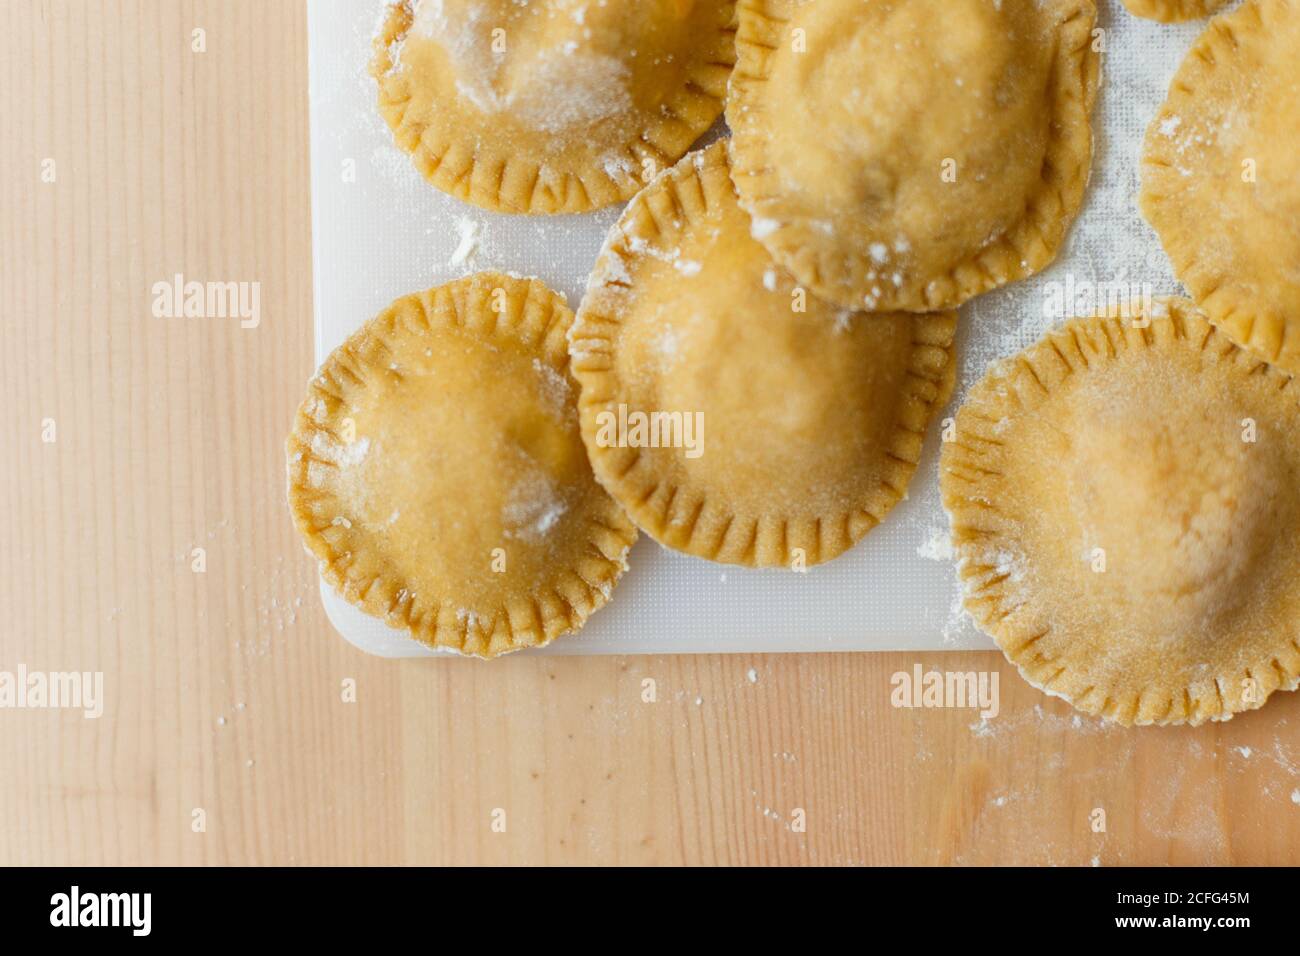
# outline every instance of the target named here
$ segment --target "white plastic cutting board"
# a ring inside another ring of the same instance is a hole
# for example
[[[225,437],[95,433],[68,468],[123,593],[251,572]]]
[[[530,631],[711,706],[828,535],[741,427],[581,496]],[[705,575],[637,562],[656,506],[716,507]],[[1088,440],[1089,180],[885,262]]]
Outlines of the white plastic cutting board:
[[[318,361],[394,298],[485,268],[538,276],[577,306],[603,238],[620,210],[554,218],[512,217],[476,210],[427,186],[393,142],[377,111],[375,84],[365,71],[383,4],[378,0],[312,0],[309,4],[310,93],[316,344]],[[954,567],[944,554],[947,528],[937,488],[938,426],[934,426],[908,499],[849,554],[805,573],[730,568],[668,551],[643,535],[609,606],[596,613],[582,631],[535,653],[578,654],[950,649],[993,646],[956,610],[958,594]],[[1072,285],[1083,296],[1088,282],[1136,283],[1156,295],[1179,291],[1157,239],[1137,214],[1138,154],[1145,127],[1164,97],[1169,79],[1203,24],[1165,26],[1132,18],[1116,0],[1101,0],[1105,79],[1095,120],[1096,154],[1087,204],[1059,261],[1041,276],[978,299],[962,311],[961,368],[954,405],[994,359],[1020,350],[1061,319],[1044,314],[1051,294]],[[322,584],[322,598],[331,621],[344,637],[366,651],[385,656],[419,656],[433,653],[342,601]]]

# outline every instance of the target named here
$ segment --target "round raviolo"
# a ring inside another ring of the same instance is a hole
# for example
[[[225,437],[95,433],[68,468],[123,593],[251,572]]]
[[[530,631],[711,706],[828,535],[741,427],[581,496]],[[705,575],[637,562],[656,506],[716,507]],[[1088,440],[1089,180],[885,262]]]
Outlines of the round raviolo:
[[[943,445],[940,480],[969,611],[1029,682],[1084,711],[1126,724],[1195,724],[1259,707],[1274,689],[1295,689],[1300,670],[1300,555],[1294,546],[1300,522],[1300,388],[1290,376],[1230,342],[1185,300],[1156,301],[1149,312],[1073,320],[1024,352],[995,366],[973,389],[957,415],[954,439]]]
[[[566,334],[573,317],[561,298],[537,281],[483,273],[395,301],[330,354],[311,383],[287,443],[289,498],[294,521],[323,576],[345,599],[428,645],[483,657],[546,643],[581,626],[590,614],[607,602],[637,531],[592,476],[578,427],[575,383],[570,376]]]
[[[749,234],[749,219],[737,203],[728,171],[726,144],[690,154],[634,199],[607,240],[570,335],[583,433],[597,476],[637,523],[661,543],[689,554],[732,564],[799,568],[832,559],[859,541],[901,499],[917,466],[928,423],[950,395],[953,383],[955,314],[869,314],[837,309],[800,290]]]
[[[392,5],[377,37],[371,71],[378,81],[380,112],[421,173],[438,188],[475,205],[492,210],[517,213],[577,213],[626,200],[658,171],[676,161],[720,115],[734,56],[734,0],[405,0]]]
[[[1091,161],[1090,113],[1097,88],[1098,55],[1093,48],[1094,4],[1086,0],[740,0],[737,62],[726,113],[733,132],[733,174],[743,206],[752,214],[754,236],[801,282],[829,301],[857,309],[925,311],[955,307],[973,296],[1035,273],[1053,260],[1082,201]]]
[[[1215,18],[1193,45],[1171,83],[1167,99],[1148,129],[1143,160],[1142,212],[1156,230],[1178,276],[1204,313],[1231,338],[1291,372],[1300,372],[1300,110],[1300,0],[1252,0],[1235,11]]]

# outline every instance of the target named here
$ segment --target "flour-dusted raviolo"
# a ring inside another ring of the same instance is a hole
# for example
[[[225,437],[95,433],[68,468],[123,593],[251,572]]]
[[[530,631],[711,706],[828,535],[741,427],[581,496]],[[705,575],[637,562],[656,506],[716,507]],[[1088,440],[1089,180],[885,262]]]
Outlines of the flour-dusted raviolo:
[[[633,200],[606,242],[570,335],[583,433],[597,477],[643,529],[668,547],[717,561],[752,566],[808,566],[834,558],[863,537],[902,498],[919,460],[927,426],[953,390],[955,314],[866,314],[840,310],[800,291],[750,235],[749,219],[739,207],[729,175],[725,142],[686,157]],[[698,423],[695,445],[662,443],[656,448],[630,430],[604,428],[611,422],[657,415]]]
[[[570,376],[566,334],[573,316],[561,298],[536,280],[482,273],[397,300],[329,355],[311,384],[287,443],[290,506],[296,526],[321,566],[322,575],[345,599],[429,645],[485,657],[544,643],[581,626],[590,614],[608,601],[637,531],[593,477],[577,426],[577,385]]]
[[[1125,7],[1136,16],[1167,23],[1189,21],[1207,16],[1225,6],[1230,0],[1123,0]]]
[[[379,81],[379,106],[396,139],[430,183],[460,199],[491,210],[520,213],[569,213],[587,211],[627,199],[654,173],[677,160],[720,114],[734,56],[734,0],[414,0],[402,0],[391,7],[376,40],[371,72]]]
[[[733,174],[743,205],[754,218],[754,234],[793,275],[819,295],[848,308],[922,311],[955,307],[973,296],[1032,274],[1052,262],[1081,203],[1091,163],[1090,113],[1097,88],[1098,55],[1093,48],[1094,3],[1088,0],[739,0],[738,64],[732,78],[726,117],[733,131]]]
[[[1290,371],[1300,373],[1300,0],[1251,0],[1237,10],[1213,19],[1190,50],[1172,81],[1166,101],[1148,129],[1143,160],[1142,212],[1157,232],[1177,274],[1201,309],[1230,337]]]
[[[1157,300],[1140,322],[1115,316],[1073,320],[1025,351],[995,366],[973,389],[957,415],[955,436],[942,448],[941,488],[970,613],[1031,683],[1087,712],[1126,724],[1198,723],[1259,707],[1273,690],[1296,688],[1300,669],[1300,475],[1300,383],[1222,336],[1187,300]]]

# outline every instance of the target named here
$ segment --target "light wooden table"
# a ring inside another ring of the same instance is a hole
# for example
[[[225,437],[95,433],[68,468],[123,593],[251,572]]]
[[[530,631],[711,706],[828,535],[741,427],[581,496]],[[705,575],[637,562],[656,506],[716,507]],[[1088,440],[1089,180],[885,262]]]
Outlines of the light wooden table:
[[[318,605],[315,568],[299,546],[284,508],[283,438],[313,362],[305,14],[301,1],[2,0],[0,33],[0,669],[103,671],[106,705],[98,721],[67,711],[0,709],[0,863],[1008,863],[1300,863],[1300,696],[1283,693],[1260,712],[1199,729],[1108,729],[1037,693],[995,654],[509,659],[494,663],[368,660],[333,634]],[[984,727],[970,710],[897,710],[890,705],[890,675],[919,661],[929,668],[999,671],[1003,713]],[[152,285],[179,272],[201,280],[260,281],[262,324],[249,330],[232,320],[154,318]],[[641,702],[642,678],[656,679],[658,702]],[[1106,810],[1106,833],[1090,829],[1093,808]],[[195,574],[190,554],[202,547],[207,570]],[[193,52],[193,30],[204,29],[205,52]],[[492,830],[495,810],[505,810],[505,833]],[[342,700],[347,679],[356,681],[356,702]]]

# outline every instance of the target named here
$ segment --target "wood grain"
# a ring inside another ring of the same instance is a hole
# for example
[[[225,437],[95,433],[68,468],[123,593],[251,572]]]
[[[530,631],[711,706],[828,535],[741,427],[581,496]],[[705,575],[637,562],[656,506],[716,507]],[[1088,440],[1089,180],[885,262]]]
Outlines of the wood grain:
[[[297,0],[16,2],[0,2],[0,515],[0,669],[103,670],[107,701],[102,719],[49,710],[0,710],[0,863],[716,863],[721,864],[1300,863],[1300,696],[1284,693],[1258,713],[1198,729],[1107,729],[1027,687],[995,654],[509,659],[495,663],[368,660],[332,633],[318,605],[315,570],[295,539],[283,501],[282,440],[313,361],[305,9]],[[1003,712],[983,726],[971,710],[905,710],[890,706],[890,676],[920,661],[927,667],[998,672]],[[180,272],[190,279],[261,282],[261,325],[243,330],[235,320],[154,318],[151,286]],[[1106,833],[1089,828],[1093,808],[1106,810]],[[193,548],[206,549],[206,572],[191,571]],[[206,53],[191,50],[194,28],[206,30]],[[44,159],[55,160],[55,182],[41,181]],[[356,681],[356,703],[343,701],[343,681]],[[191,829],[194,808],[206,811],[206,830]],[[46,419],[56,422],[56,441],[41,441]],[[505,833],[491,829],[496,809],[505,811]],[[658,699],[641,699],[649,677]]]

